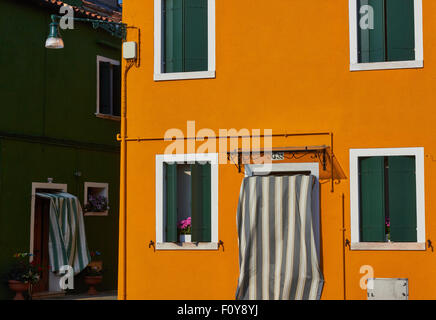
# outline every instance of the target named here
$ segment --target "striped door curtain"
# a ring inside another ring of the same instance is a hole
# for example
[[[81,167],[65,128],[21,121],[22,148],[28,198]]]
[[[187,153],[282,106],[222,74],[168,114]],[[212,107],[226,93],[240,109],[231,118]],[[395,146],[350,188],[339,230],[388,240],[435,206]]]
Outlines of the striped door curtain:
[[[311,300],[320,299],[324,279],[319,266],[319,260],[315,239],[315,232],[312,221],[312,185],[314,177],[307,175],[297,175],[293,176],[263,176],[246,177],[243,181],[241,188],[237,216],[240,273],[236,295],[236,300]]]
[[[77,197],[67,193],[38,193],[36,195],[50,200],[49,225],[49,256],[51,271],[55,272],[59,271],[62,266],[71,266],[74,270],[74,274],[80,273],[89,263],[91,259],[86,240],[84,221],[81,205]]]

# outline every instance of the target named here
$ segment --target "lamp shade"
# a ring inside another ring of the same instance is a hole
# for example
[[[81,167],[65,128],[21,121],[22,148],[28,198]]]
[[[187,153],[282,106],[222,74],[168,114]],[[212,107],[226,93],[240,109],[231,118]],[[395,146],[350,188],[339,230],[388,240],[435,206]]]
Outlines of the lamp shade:
[[[50,32],[45,44],[45,47],[49,49],[60,49],[64,48],[64,43],[61,37],[59,29],[59,25],[57,22],[53,21],[50,25]]]

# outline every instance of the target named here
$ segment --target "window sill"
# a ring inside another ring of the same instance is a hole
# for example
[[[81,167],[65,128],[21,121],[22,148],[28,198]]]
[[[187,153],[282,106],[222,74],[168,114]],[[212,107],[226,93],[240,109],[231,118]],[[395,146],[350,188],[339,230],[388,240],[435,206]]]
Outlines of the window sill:
[[[121,120],[121,117],[120,116],[106,115],[108,114],[95,113],[95,116],[98,118],[106,119],[110,120],[119,121]]]
[[[105,212],[88,212],[84,213],[84,216],[108,216],[108,211],[103,211]]]
[[[183,242],[185,243],[178,243],[166,242],[164,243],[157,243],[156,246],[156,250],[217,250],[218,248],[218,243],[213,242],[207,243],[195,243],[191,242],[189,243]]]
[[[154,81],[158,81],[177,80],[183,80],[198,79],[202,79],[215,78],[215,71],[202,71],[200,72],[192,72],[170,73],[166,73],[154,74]]]
[[[404,61],[384,62],[364,63],[360,63],[350,64],[350,71],[355,71],[376,70],[383,70],[396,69],[419,68],[423,68],[423,61],[417,60],[413,61]]]
[[[382,243],[380,242],[361,242],[359,243],[351,243],[351,250],[369,251],[373,250],[374,251],[426,251],[426,243],[396,242],[397,243],[391,242]]]

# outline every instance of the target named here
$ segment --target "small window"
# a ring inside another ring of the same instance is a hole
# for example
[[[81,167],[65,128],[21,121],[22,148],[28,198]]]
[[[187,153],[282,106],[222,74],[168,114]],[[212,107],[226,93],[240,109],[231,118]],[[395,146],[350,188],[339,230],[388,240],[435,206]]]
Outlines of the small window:
[[[351,70],[364,70],[421,67],[423,66],[422,31],[422,8],[421,0],[350,0],[350,26]]]
[[[203,78],[213,78],[215,75],[215,55],[214,51],[215,41],[215,27],[214,23],[215,7],[215,0],[155,0],[155,26],[156,30],[155,49],[155,80],[169,80]]]
[[[96,115],[103,118],[115,119],[119,119],[121,112],[121,69],[120,62],[118,61],[98,56],[97,59],[97,77],[98,81],[97,86],[97,111]]]
[[[175,249],[179,248],[190,249],[216,249],[217,238],[217,165],[214,159],[208,159],[188,161],[172,161],[164,160],[162,156],[157,156],[157,163],[157,220],[157,249]]]
[[[83,210],[85,216],[107,216],[109,211],[108,183],[85,182],[84,187],[84,206]]]
[[[359,156],[354,149],[352,153],[352,181],[351,185],[352,191],[352,242],[388,244],[415,243],[424,241],[423,200],[424,202],[423,182],[422,154],[409,149],[402,153],[400,149],[396,149],[392,152],[374,149],[374,152],[362,151]]]

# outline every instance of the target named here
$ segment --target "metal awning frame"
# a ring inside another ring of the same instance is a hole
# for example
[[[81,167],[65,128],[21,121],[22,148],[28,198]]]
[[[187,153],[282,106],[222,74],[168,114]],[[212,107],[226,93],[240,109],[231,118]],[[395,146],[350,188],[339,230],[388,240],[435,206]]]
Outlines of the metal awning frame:
[[[331,157],[330,158],[331,164],[331,173],[330,177],[331,183],[331,192],[334,193],[334,160],[335,156],[333,150],[333,133],[329,133],[331,142],[330,146],[323,145],[317,146],[293,147],[282,147],[266,149],[252,150],[237,149],[237,150],[227,152],[227,157],[228,161],[232,161],[238,169],[238,173],[242,173],[242,165],[249,164],[243,162],[243,156],[248,155],[250,160],[254,153],[255,155],[269,153],[274,153],[283,152],[286,159],[298,159],[310,154],[313,159],[318,159],[324,171],[328,170],[327,169],[327,156]],[[236,164],[233,160],[236,155],[237,159]],[[313,135],[312,133],[307,135]]]
[[[237,157],[237,161],[235,164],[238,169],[238,173],[242,173],[242,165],[247,164],[243,162],[243,157],[248,156],[250,160],[253,155],[258,155],[265,156],[265,154],[284,153],[284,157],[287,159],[299,159],[309,154],[312,154],[311,158],[318,160],[322,166],[324,171],[327,169],[327,152],[328,146],[322,145],[324,146],[316,146],[294,147],[277,148],[254,150],[246,150],[240,149],[233,151],[227,152],[227,160],[232,161],[236,155]]]

